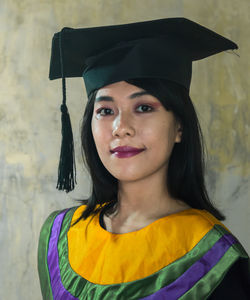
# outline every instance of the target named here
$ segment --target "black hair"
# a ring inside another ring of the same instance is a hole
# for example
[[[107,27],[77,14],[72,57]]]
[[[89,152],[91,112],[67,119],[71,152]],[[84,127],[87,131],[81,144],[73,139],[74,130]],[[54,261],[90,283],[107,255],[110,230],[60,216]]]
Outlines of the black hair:
[[[174,198],[180,199],[193,208],[204,209],[220,220],[225,220],[225,216],[214,206],[209,198],[206,188],[204,179],[205,161],[204,141],[201,129],[194,106],[191,100],[187,89],[176,83],[163,79],[153,78],[128,79],[127,82],[145,90],[158,99],[167,110],[173,112],[176,119],[181,125],[182,129],[182,137],[180,143],[175,143],[170,157],[166,184],[170,195]],[[83,118],[81,132],[82,154],[84,163],[92,179],[92,192],[89,198],[82,200],[82,204],[87,204],[82,214],[76,223],[81,219],[85,219],[91,215],[95,214],[104,207],[109,207],[109,214],[115,210],[117,204],[118,186],[118,180],[108,172],[102,163],[97,152],[91,129],[91,122],[95,99],[97,91],[93,91],[88,100]]]

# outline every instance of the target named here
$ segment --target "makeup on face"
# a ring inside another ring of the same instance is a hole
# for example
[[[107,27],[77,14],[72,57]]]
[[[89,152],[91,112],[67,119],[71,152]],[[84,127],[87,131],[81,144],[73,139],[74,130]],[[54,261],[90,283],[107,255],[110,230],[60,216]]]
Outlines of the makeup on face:
[[[137,113],[148,113],[152,112],[161,106],[160,100],[159,102],[157,102],[151,99],[153,96],[147,92],[145,91],[140,91],[134,93],[127,97],[129,100],[134,99],[138,99],[135,104],[135,109],[139,108],[140,107],[147,107],[147,109],[145,110],[140,111]],[[111,110],[112,104],[115,103],[116,102],[114,97],[107,95],[101,95],[96,98],[95,103],[97,107],[95,113],[99,115],[100,116],[109,116],[110,114],[111,113],[101,114],[101,113],[106,110]],[[112,103],[111,104],[111,105],[106,104],[106,102]],[[147,96],[150,96],[148,100]],[[102,106],[101,103],[103,103],[104,104]],[[138,100],[142,99],[141,100],[141,101]],[[105,102],[106,105],[104,105]]]
[[[136,155],[144,151],[144,149],[143,150],[133,151],[129,152],[129,151],[124,152],[120,152],[118,151],[119,152],[114,152],[113,155],[119,158],[128,158]]]

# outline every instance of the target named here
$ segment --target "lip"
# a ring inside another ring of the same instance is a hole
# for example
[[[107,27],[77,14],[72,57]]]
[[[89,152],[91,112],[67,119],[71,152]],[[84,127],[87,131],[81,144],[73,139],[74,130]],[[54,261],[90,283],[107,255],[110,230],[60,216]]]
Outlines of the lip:
[[[119,158],[126,158],[134,156],[140,153],[146,149],[139,149],[141,150],[133,151],[117,152],[113,152],[112,154]]]
[[[144,150],[145,149],[141,149],[129,146],[120,146],[115,148],[109,151],[112,153],[119,152],[121,153],[128,152],[140,152]]]

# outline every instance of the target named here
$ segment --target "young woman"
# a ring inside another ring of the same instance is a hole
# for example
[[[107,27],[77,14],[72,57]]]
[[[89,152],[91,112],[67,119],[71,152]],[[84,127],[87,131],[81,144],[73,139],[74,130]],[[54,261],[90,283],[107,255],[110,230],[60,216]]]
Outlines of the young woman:
[[[192,61],[229,49],[237,48],[234,43],[191,21],[181,18],[174,18],[107,27],[80,29],[67,29],[56,35],[53,40],[50,79],[63,77],[64,102],[62,107],[63,119],[68,118],[65,100],[65,77],[79,76],[82,71],[89,99],[85,110],[82,127],[82,146],[85,163],[93,181],[92,194],[80,206],[52,213],[45,222],[41,231],[39,244],[38,265],[42,293],[44,299],[223,299],[249,299],[249,257],[240,243],[221,222],[226,217],[210,202],[204,182],[204,159],[202,134],[195,110],[189,95]],[[58,187],[67,191],[72,190],[72,165],[70,174],[58,183]],[[69,159],[64,161],[61,154],[61,168],[65,166]],[[60,169],[59,176],[66,173]]]

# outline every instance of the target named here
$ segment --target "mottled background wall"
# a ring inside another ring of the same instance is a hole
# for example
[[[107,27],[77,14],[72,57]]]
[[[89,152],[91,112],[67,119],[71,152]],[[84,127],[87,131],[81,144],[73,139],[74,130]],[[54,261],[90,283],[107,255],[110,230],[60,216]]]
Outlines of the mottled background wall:
[[[0,5],[0,164],[0,253],[1,257],[0,278],[0,299],[22,300],[33,299],[41,299],[36,260],[39,231],[43,222],[51,211],[74,205],[73,198],[80,198],[88,195],[90,191],[90,181],[83,168],[80,152],[79,129],[86,99],[82,78],[68,80],[68,99],[75,137],[77,156],[78,186],[75,191],[67,195],[55,189],[60,142],[60,121],[61,81],[48,81],[48,73],[52,35],[63,27],[79,27],[115,24],[169,17],[184,16],[202,24],[237,42],[240,46],[239,57],[228,53],[223,53],[195,64],[191,92],[192,99],[196,105],[206,139],[209,153],[207,175],[207,182],[210,196],[227,217],[225,223],[240,240],[250,253],[250,211],[249,198],[250,194],[249,125],[250,103],[248,97],[250,89],[249,81],[250,49],[250,0],[219,0],[139,0],[36,0],[1,0]]]

